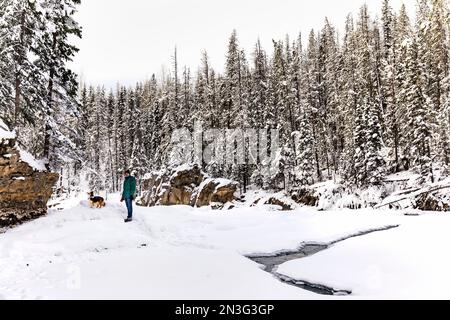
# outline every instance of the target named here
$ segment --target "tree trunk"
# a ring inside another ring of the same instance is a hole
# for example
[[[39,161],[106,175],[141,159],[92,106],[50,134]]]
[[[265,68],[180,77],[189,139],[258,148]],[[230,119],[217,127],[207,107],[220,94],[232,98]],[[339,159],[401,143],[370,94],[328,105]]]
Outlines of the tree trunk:
[[[317,148],[316,144],[314,147],[315,160],[316,164],[316,169],[318,180],[319,181],[323,180],[322,179],[322,175],[321,175],[319,159]],[[317,145],[316,133],[315,121],[313,119],[313,126],[312,124],[313,134],[313,140],[314,142],[315,140]]]
[[[395,172],[393,173],[398,173],[400,168],[399,167],[399,157],[398,150],[399,146],[398,139],[399,141],[398,133],[397,124],[394,124],[393,132],[394,136],[394,144],[395,162]]]
[[[14,116],[13,127],[15,130],[18,126],[18,121],[21,105],[20,107],[21,93],[20,85],[21,85],[20,77],[17,73],[16,75],[15,86],[15,103]]]
[[[13,129],[17,129],[19,120],[19,116],[21,109],[21,76],[20,71],[17,70],[15,76],[15,99],[14,110]],[[21,25],[19,38],[20,46],[19,51],[23,51],[23,45],[25,30],[25,23],[26,13],[23,9],[21,16],[21,20],[20,25]],[[21,66],[23,63],[25,53],[24,52],[20,52],[17,62],[17,66]]]
[[[434,183],[435,181],[433,173],[433,163],[431,162],[429,166],[430,173],[431,177],[431,182]],[[431,152],[430,147],[431,146],[427,145],[427,154],[430,160],[431,160]]]
[[[45,133],[44,141],[43,154],[44,158],[49,160],[46,165],[48,170],[50,165],[50,145],[51,131],[52,129],[49,124],[49,118],[51,117],[51,113],[53,109],[53,91],[55,71],[53,67],[52,67],[49,74],[48,91],[48,99],[49,109],[47,113],[47,117],[45,126],[45,130],[44,135]],[[52,46],[52,50],[55,51],[56,47],[57,38],[57,34],[53,32]]]

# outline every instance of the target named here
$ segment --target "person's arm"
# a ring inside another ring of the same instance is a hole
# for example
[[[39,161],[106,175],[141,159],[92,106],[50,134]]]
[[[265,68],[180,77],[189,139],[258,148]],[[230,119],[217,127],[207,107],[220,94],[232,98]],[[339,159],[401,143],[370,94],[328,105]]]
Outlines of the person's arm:
[[[133,178],[131,182],[131,194],[133,199],[137,198],[136,197],[136,180],[133,176]]]
[[[125,185],[125,181],[123,185],[123,190],[121,196],[121,200],[119,201],[123,202],[124,200]]]

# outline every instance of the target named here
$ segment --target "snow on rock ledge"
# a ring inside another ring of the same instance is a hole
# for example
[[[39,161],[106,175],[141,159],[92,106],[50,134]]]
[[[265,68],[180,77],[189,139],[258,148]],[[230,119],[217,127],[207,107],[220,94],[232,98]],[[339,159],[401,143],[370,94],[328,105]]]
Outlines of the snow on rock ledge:
[[[28,153],[19,149],[16,145],[16,137],[14,133],[9,131],[5,124],[0,119],[0,227],[9,226],[44,215],[47,211],[47,202],[51,196],[52,192],[52,188],[58,179],[59,174],[47,172],[42,162],[36,160]]]
[[[20,161],[23,162],[27,163],[29,166],[33,168],[33,170],[42,172],[47,171],[47,170],[43,161],[39,160],[36,160],[31,154],[26,151],[22,150],[19,148],[18,148],[20,155]]]
[[[0,141],[1,143],[4,139],[5,140],[15,139],[16,137],[15,133],[10,131],[9,130],[5,123],[0,118]]]

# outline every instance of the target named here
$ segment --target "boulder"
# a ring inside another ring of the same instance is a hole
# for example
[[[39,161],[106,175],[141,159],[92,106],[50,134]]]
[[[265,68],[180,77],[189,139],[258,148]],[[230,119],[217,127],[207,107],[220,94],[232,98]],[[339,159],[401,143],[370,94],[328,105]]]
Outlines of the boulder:
[[[445,197],[441,195],[438,192],[437,194],[425,193],[426,194],[419,195],[416,199],[414,207],[414,209],[424,210],[425,211],[431,211],[446,212],[450,211],[450,204]]]
[[[270,205],[275,205],[281,207],[281,210],[284,211],[289,211],[293,210],[293,208],[290,204],[286,202],[281,199],[275,197],[271,197],[263,204]]]
[[[253,202],[250,206],[252,207],[266,205],[276,206],[281,211],[290,211],[294,210],[297,206],[295,202],[284,192],[277,192],[279,193],[272,194],[268,194],[261,197],[259,197],[255,200]]]
[[[16,138],[10,131],[10,135],[0,135],[0,227],[10,226],[45,215],[47,211],[47,203],[53,192],[53,187],[60,176],[56,173],[50,173],[27,153],[20,150],[16,145]],[[2,122],[2,133],[8,132]]]
[[[230,180],[224,179],[206,179],[199,187],[193,203],[196,207],[201,207],[210,205],[212,203],[219,203],[224,204],[228,202],[232,202],[235,198],[234,195],[238,187],[238,183]]]
[[[143,195],[137,200],[137,204],[141,206],[155,206],[159,199],[158,195],[159,195],[165,192],[165,188],[164,187],[163,182],[165,178],[162,171],[154,172],[146,174],[141,181],[141,187],[143,191]]]
[[[178,188],[175,187],[171,187],[164,189],[157,203],[161,205],[190,205],[192,193],[193,193],[193,190],[188,187],[184,187],[182,186]]]
[[[192,196],[194,194],[195,190],[201,183],[205,177],[205,176],[197,166],[190,167],[186,166],[182,166],[172,172],[167,182],[164,182],[161,186],[160,192],[157,196],[159,199],[155,202],[160,205],[190,205]]]
[[[174,169],[158,171],[148,174],[143,178],[142,183],[143,194],[136,204],[143,206],[151,206],[162,205],[166,206],[175,205],[187,205],[199,207],[212,205],[215,208],[221,208],[220,204],[224,204],[234,200],[234,193],[236,192],[238,184],[232,181],[223,179],[209,179],[206,174],[202,172],[198,166],[191,166],[185,165]]]
[[[302,188],[291,193],[292,198],[296,203],[301,204],[308,206],[313,206],[313,207],[317,206],[317,205],[319,201],[319,197],[316,192],[316,191],[312,189]]]
[[[200,169],[198,166],[195,165],[191,167],[189,166],[183,166],[179,167],[173,171],[170,177],[170,185],[175,188],[183,188],[187,186],[190,187],[196,187],[200,185],[204,180],[206,176]]]

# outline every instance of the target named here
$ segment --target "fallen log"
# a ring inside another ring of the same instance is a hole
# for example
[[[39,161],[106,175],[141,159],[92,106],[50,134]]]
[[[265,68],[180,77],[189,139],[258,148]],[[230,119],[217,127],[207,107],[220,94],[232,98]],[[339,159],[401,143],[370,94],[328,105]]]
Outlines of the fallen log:
[[[399,196],[412,193],[418,191],[422,189],[419,188],[411,188],[413,189],[402,190],[397,193],[396,193],[392,196]]]
[[[430,193],[444,189],[449,188],[450,188],[450,185],[444,185],[446,186],[441,186],[428,189],[429,190],[418,192],[420,193],[415,193],[411,195],[400,198],[393,201],[375,206],[374,208],[377,209],[396,203],[401,201],[404,200],[408,199],[412,197],[417,197],[424,194]]]
[[[408,178],[406,179],[402,179],[394,180],[396,179],[392,180],[383,180],[383,182],[388,183],[404,182],[408,182],[410,179]]]

